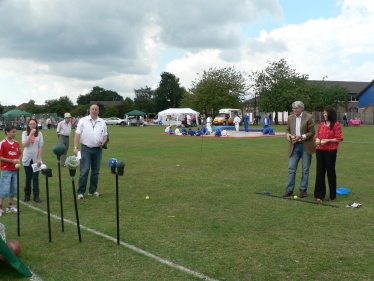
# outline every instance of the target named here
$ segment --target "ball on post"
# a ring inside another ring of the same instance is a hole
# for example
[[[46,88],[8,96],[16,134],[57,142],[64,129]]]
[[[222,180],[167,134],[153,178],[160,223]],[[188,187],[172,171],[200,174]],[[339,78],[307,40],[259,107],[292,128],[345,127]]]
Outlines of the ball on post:
[[[47,169],[47,165],[43,164],[41,166],[42,171],[43,170]]]

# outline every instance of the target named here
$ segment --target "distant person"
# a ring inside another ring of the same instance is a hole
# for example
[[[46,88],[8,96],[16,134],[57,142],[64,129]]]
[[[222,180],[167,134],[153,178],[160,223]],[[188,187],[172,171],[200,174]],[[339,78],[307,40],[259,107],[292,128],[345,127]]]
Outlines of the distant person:
[[[69,142],[71,131],[72,126],[71,121],[71,117],[70,113],[65,113],[64,116],[64,120],[58,123],[56,131],[57,137],[60,143],[64,144],[66,149],[64,154],[60,156],[60,162],[63,167],[66,167],[65,162],[67,154],[67,152],[69,148]]]
[[[211,129],[212,119],[210,115],[209,114],[206,120],[207,128],[207,129],[210,135],[212,132],[212,127]]]
[[[99,112],[99,106],[93,103],[90,107],[89,115],[81,118],[78,123],[74,140],[74,155],[77,156],[79,149],[78,150],[79,141],[81,144],[81,152],[80,167],[79,186],[77,192],[77,199],[84,199],[84,195],[86,190],[88,179],[88,175],[91,169],[89,190],[88,195],[91,196],[100,196],[100,193],[97,191],[102,157],[102,148],[106,142],[108,133],[106,124],[104,120],[98,116]]]
[[[246,133],[250,132],[249,131],[248,124],[249,126],[250,118],[248,113],[246,113],[244,119],[244,128]]]
[[[175,135],[182,135],[182,134],[177,126],[175,130]]]
[[[31,183],[32,181],[33,189],[34,201],[37,203],[42,203],[42,201],[39,197],[39,170],[34,172],[33,165],[34,163],[39,169],[42,164],[42,154],[44,142],[43,134],[39,130],[36,119],[31,118],[27,124],[26,130],[22,134],[22,143],[24,147],[23,156],[22,160],[26,176],[24,192],[25,192],[24,202],[30,201],[31,187]]]
[[[295,101],[292,105],[293,113],[288,118],[286,133],[286,137],[289,142],[288,155],[289,153],[288,166],[288,184],[286,188],[286,191],[283,196],[284,197],[292,196],[294,190],[296,174],[299,161],[302,160],[302,173],[300,185],[300,192],[299,197],[303,198],[307,196],[307,192],[309,179],[309,171],[312,159],[312,155],[317,150],[314,142],[315,126],[312,115],[304,111],[304,104],[300,101]]]
[[[182,125],[182,135],[184,135],[184,136],[188,134],[186,129],[184,125]]]
[[[194,132],[191,128],[189,128],[188,133],[189,136],[195,136],[196,132],[195,134],[195,130]]]
[[[208,130],[206,126],[207,125],[203,125],[201,129],[203,135],[208,135],[209,133],[208,134]]]
[[[347,113],[345,113],[343,117],[343,126],[348,126],[348,122]]]
[[[191,127],[191,117],[188,113],[187,116],[187,126]]]
[[[316,171],[316,177],[314,195],[317,201],[321,202],[326,197],[326,186],[325,177],[326,171],[329,187],[329,200],[333,202],[336,198],[336,190],[337,186],[336,181],[336,170],[335,170],[337,155],[339,144],[343,139],[341,126],[337,119],[337,115],[335,110],[330,106],[326,106],[323,114],[324,120],[319,124],[316,141],[317,146],[316,149],[316,158],[317,162]]]
[[[220,128],[217,128],[216,132],[215,130],[215,137],[221,137],[222,135]]]
[[[229,134],[226,129],[223,129],[221,132],[221,136],[224,137],[228,137],[229,135]]]
[[[203,134],[203,133],[200,128],[197,128],[196,135],[197,136],[202,136]]]
[[[5,198],[8,198],[8,204],[6,209],[6,213],[15,213],[19,210],[13,206],[13,200],[14,196],[17,196],[17,169],[15,165],[20,163],[20,156],[22,153],[19,143],[15,140],[17,129],[13,124],[7,124],[4,129],[6,136],[4,140],[0,142],[0,156],[1,166],[0,193],[0,218],[3,214],[3,203]]]
[[[50,129],[52,121],[49,115],[46,120],[47,129]]]
[[[23,114],[20,118],[20,129],[23,130],[24,130],[25,126],[25,117]]]
[[[264,117],[262,120],[262,124],[264,129],[269,127],[271,123],[271,121],[269,117],[267,116],[267,112],[266,114],[265,112]]]
[[[233,121],[235,125],[235,128],[237,134],[239,132],[240,118],[237,113],[236,115],[235,113],[235,117]]]

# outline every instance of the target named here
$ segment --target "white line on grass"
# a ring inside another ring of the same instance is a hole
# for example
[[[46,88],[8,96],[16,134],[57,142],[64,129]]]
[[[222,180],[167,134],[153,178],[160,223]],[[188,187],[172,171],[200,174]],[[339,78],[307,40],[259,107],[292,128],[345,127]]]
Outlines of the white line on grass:
[[[203,280],[214,281],[221,281],[210,277],[190,269],[170,261],[148,252],[126,242],[120,241],[120,244],[136,252],[156,260],[173,268],[176,268],[182,271],[199,278]],[[100,236],[117,243],[117,238],[112,237],[106,234],[90,228],[80,224],[80,228],[82,228],[90,232]],[[20,201],[23,204],[35,210],[48,215],[47,212],[38,208],[28,204]],[[77,223],[67,219],[64,219],[64,221],[70,224],[77,225]],[[61,221],[61,217],[51,214],[50,216]]]

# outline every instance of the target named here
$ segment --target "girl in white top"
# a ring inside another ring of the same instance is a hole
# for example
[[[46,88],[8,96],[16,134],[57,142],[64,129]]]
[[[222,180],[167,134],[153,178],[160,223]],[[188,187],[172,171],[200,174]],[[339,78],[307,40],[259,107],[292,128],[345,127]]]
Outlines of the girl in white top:
[[[36,119],[32,118],[28,120],[26,130],[22,134],[22,143],[24,147],[22,160],[26,176],[26,180],[24,192],[25,192],[25,196],[24,201],[26,202],[30,200],[31,186],[31,180],[33,183],[33,187],[34,201],[38,203],[42,202],[39,197],[39,171],[35,172],[33,171],[32,164],[37,164],[38,167],[40,167],[42,163],[42,149],[44,142],[43,136],[41,132],[39,132]]]

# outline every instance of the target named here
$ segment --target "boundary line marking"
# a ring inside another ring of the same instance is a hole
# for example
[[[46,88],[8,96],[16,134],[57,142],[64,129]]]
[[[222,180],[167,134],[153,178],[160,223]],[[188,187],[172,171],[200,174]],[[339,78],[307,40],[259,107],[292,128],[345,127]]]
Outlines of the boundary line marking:
[[[119,244],[129,249],[162,263],[174,268],[178,269],[186,273],[201,279],[209,281],[220,281],[219,279],[215,279],[203,274],[173,262],[165,259],[149,252],[121,240]],[[109,240],[117,244],[117,238],[115,238],[106,234],[91,228],[85,226],[81,224],[79,226],[89,232],[93,233]],[[32,209],[48,215],[48,213],[38,208],[23,202],[22,203],[20,199],[20,203]],[[71,224],[76,226],[78,224],[75,222],[64,218],[64,222]],[[50,213],[50,216],[61,221],[61,217]],[[33,280],[43,280],[41,279],[30,279]]]

